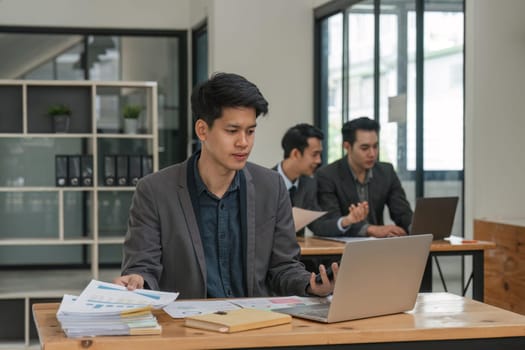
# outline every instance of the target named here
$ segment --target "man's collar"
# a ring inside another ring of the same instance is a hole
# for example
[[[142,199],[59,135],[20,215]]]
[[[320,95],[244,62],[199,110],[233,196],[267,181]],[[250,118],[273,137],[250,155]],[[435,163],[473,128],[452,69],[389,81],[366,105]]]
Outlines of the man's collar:
[[[364,184],[366,184],[370,182],[370,181],[373,177],[373,168],[369,168],[371,169],[366,170],[365,175],[365,179]],[[345,161],[345,163],[353,178],[355,182],[359,182],[359,181],[357,177],[353,171],[348,161],[348,158],[346,158]]]
[[[197,195],[199,195],[204,191],[208,191],[209,193],[208,189],[203,181],[201,176],[200,175],[198,167],[198,161],[200,157],[200,152],[196,153],[193,165],[195,181]],[[239,172],[240,171],[236,171],[235,175],[231,182],[227,192],[230,192],[238,189],[240,185]]]
[[[285,183],[285,185],[288,191],[292,186],[295,186],[297,188],[298,188],[299,182],[299,178],[294,182],[291,181],[285,174],[282,168],[282,162],[279,162],[277,166],[277,170],[283,179]]]

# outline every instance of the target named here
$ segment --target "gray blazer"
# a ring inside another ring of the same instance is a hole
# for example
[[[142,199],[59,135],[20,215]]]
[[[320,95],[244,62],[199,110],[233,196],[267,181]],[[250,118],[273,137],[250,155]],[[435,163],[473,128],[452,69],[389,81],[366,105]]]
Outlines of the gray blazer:
[[[319,234],[330,236],[343,235],[337,227],[337,221],[340,217],[348,214],[348,207],[359,202],[357,191],[346,157],[341,159],[319,169],[316,173],[318,184],[318,194],[319,206],[330,213],[318,220],[322,226],[319,230]],[[388,206],[390,216],[397,226],[403,227],[408,233],[412,218],[412,211],[398,177],[390,163],[377,162],[372,169],[373,175],[369,183],[368,190],[369,214],[367,219],[369,224],[378,225],[384,225],[383,214],[385,205]],[[361,225],[357,224],[352,226],[344,235],[356,235]]]
[[[180,298],[205,298],[207,294],[205,258],[197,222],[190,196],[187,179],[188,160],[145,177],[139,181],[132,202],[124,245],[122,271],[123,275],[135,273],[140,274],[151,289],[180,292]],[[296,240],[289,197],[283,181],[278,173],[248,162],[243,171],[246,181],[246,220],[247,224],[246,251],[246,289],[248,297],[279,295],[305,295],[310,275],[299,260],[300,250]]]

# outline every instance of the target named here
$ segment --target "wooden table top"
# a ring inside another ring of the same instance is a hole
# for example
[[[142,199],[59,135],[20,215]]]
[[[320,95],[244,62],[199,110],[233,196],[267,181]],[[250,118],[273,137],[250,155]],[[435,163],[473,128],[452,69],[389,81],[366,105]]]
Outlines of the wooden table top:
[[[345,243],[337,241],[313,237],[298,237],[298,242],[301,248],[301,255],[305,256],[312,255],[341,255],[344,249]],[[430,251],[433,252],[462,251],[471,251],[491,249],[496,247],[495,243],[488,241],[476,241],[472,243],[452,244],[447,241],[441,240],[439,241],[433,241],[431,245]]]
[[[185,349],[203,349],[289,346],[366,343],[371,342],[390,342],[459,339],[476,339],[525,336],[525,316],[448,293],[424,293],[419,295],[415,308],[410,312],[331,324],[323,324],[294,318],[290,324],[230,334],[225,334],[184,327],[182,320],[175,320],[161,310],[155,311],[163,330],[161,335],[139,336],[122,336],[83,338],[66,338],[56,318],[58,303],[33,304],[33,312],[42,348],[46,350],[84,349],[88,348],[93,350],[122,348],[142,350]]]

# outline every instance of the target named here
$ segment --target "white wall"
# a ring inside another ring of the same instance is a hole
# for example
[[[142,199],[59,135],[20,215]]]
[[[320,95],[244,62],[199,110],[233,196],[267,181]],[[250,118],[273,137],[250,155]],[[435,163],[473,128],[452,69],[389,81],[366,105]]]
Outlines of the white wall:
[[[471,234],[473,220],[477,218],[499,218],[504,219],[525,217],[525,159],[523,152],[525,145],[525,1],[521,0],[466,0],[466,77],[465,116],[466,122],[465,155],[465,219],[467,235]]]
[[[92,28],[103,27],[107,28],[152,29],[187,29],[189,25],[189,0],[60,0],[0,0],[0,25],[71,27],[87,27]]]
[[[213,54],[210,64],[210,72],[221,71],[238,73],[255,83],[269,102],[269,114],[265,117],[259,118],[255,146],[250,160],[265,166],[274,166],[282,157],[280,139],[288,127],[300,122],[313,122],[313,31],[314,25],[311,1],[299,0],[215,0],[209,23],[210,50]]]

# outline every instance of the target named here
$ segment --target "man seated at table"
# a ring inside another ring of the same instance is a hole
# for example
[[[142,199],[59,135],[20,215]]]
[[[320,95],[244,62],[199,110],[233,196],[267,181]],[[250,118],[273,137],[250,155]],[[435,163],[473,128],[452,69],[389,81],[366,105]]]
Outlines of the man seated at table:
[[[379,138],[379,124],[374,120],[364,117],[345,122],[342,129],[343,146],[347,154],[340,159],[318,170],[316,174],[318,185],[318,198],[321,208],[329,212],[325,217],[321,218],[324,222],[325,227],[319,234],[329,236],[339,236],[343,235],[354,236],[388,237],[406,235],[412,220],[412,212],[401,183],[391,163],[378,162]],[[348,214],[349,206],[367,202],[368,208],[368,215],[362,222],[348,226],[340,217]],[[395,224],[384,225],[383,214],[385,204],[388,208],[391,218]]]
[[[254,84],[237,74],[218,73],[194,89],[191,99],[192,109],[195,120],[195,132],[201,143],[201,149],[184,162],[168,167],[141,179],[137,185],[131,205],[123,253],[122,276],[115,279],[115,283],[126,286],[130,289],[146,288],[180,292],[180,298],[199,298],[250,297],[280,295],[327,295],[332,292],[334,283],[329,281],[324,266],[319,267],[323,283],[315,283],[315,274],[307,271],[299,260],[300,250],[296,240],[289,197],[283,182],[278,173],[246,161],[253,147],[257,116],[267,113],[268,103]],[[331,266],[337,272],[337,263]]]
[[[323,132],[316,127],[306,123],[302,123],[289,128],[284,135],[281,141],[281,145],[284,152],[284,159],[272,169],[278,171],[284,181],[289,193],[292,206],[315,211],[321,211],[317,198],[317,184],[313,175],[321,163]],[[368,212],[365,204],[360,203],[351,209],[344,220],[349,223],[345,226],[364,220]],[[308,228],[315,234],[322,232],[324,227],[320,219],[308,224]],[[297,232],[297,236],[304,236],[304,228]]]

